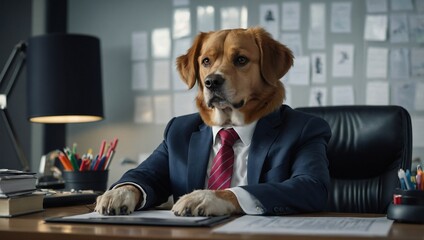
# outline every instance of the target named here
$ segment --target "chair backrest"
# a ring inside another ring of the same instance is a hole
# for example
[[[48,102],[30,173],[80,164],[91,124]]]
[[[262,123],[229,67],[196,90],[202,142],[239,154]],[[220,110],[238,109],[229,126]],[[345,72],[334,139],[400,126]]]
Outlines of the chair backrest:
[[[327,121],[332,131],[332,136],[329,142],[327,151],[329,162],[329,168],[331,179],[331,187],[327,211],[344,212],[373,213],[385,213],[393,197],[394,189],[399,187],[399,180],[397,174],[399,168],[411,169],[412,141],[412,129],[410,115],[404,108],[397,106],[333,106],[331,107],[309,107],[296,109],[320,117]]]

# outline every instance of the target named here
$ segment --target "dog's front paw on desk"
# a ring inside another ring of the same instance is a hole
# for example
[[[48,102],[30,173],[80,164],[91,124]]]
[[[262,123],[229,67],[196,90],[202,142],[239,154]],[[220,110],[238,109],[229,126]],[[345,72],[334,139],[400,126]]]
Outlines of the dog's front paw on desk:
[[[236,198],[232,192],[227,190],[220,190],[216,191],[210,190],[196,190],[191,193],[182,196],[174,205],[172,209],[175,215],[180,216],[216,216],[236,214],[240,213],[241,209],[238,203]]]
[[[106,191],[103,195],[97,197],[95,211],[103,215],[127,215],[132,213],[135,209],[137,204],[140,197],[138,193],[134,190],[132,186],[123,186],[118,188]]]

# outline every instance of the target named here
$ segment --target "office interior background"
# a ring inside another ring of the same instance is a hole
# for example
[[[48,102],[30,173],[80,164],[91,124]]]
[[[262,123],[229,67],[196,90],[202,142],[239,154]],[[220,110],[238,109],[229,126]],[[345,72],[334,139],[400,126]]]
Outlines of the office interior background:
[[[195,89],[189,91],[178,78],[175,68],[175,57],[185,52],[198,32],[218,29],[261,25],[267,28],[275,38],[288,45],[295,53],[295,65],[283,80],[288,92],[286,103],[292,107],[346,105],[401,105],[411,113],[413,128],[413,165],[424,160],[424,0],[298,0],[235,0],[223,1],[201,0],[165,0],[161,1],[143,0],[65,0],[58,10],[54,9],[58,1],[46,0],[0,0],[0,67],[4,64],[15,44],[32,36],[49,33],[48,22],[56,20],[65,24],[66,32],[97,36],[101,42],[101,51],[105,120],[98,122],[51,126],[29,123],[26,116],[25,71],[21,74],[13,93],[8,100],[10,114],[32,171],[38,171],[41,156],[49,151],[77,143],[79,153],[85,153],[90,147],[96,153],[103,139],[110,141],[115,137],[119,139],[117,151],[110,166],[109,184],[115,181],[127,170],[136,166],[150,154],[162,140],[163,132],[167,122],[174,116],[195,112],[194,101]],[[21,168],[2,121],[0,125],[0,168]]]

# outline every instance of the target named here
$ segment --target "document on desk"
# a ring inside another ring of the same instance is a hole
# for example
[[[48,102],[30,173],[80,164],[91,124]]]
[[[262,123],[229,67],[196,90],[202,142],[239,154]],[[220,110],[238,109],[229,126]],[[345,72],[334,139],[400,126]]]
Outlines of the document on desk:
[[[136,211],[129,215],[114,215],[112,216],[102,215],[96,212],[92,212],[84,214],[49,218],[45,219],[46,222],[79,223],[97,223],[128,225],[142,225],[165,226],[195,226],[208,227],[226,220],[230,216],[208,217],[187,217],[175,216],[173,212],[168,210],[150,210],[146,211]]]
[[[267,234],[282,234],[305,235],[327,235],[350,236],[387,236],[392,225],[393,221],[385,218],[364,218],[342,217],[301,217],[289,216],[285,217],[263,216],[252,216],[246,215],[232,221],[213,230],[214,233],[244,233]]]

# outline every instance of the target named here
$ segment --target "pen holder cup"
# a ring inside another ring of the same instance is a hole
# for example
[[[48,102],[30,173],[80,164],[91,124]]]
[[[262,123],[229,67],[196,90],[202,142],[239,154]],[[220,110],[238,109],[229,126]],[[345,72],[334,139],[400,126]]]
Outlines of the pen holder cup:
[[[107,188],[108,174],[108,170],[103,171],[64,171],[62,176],[65,182],[65,190],[71,191],[72,190],[89,190],[105,192]]]
[[[424,191],[420,190],[406,190],[396,189],[394,193],[394,197],[393,201],[389,206],[387,213],[387,218],[398,222],[413,223],[419,223],[424,224]]]

